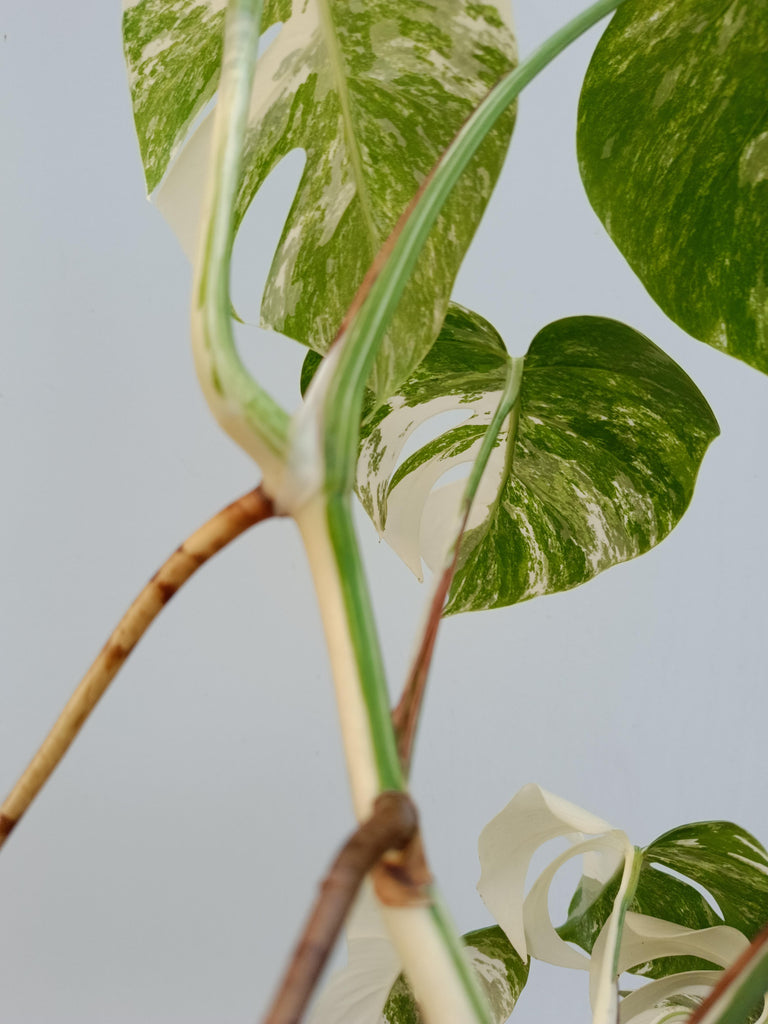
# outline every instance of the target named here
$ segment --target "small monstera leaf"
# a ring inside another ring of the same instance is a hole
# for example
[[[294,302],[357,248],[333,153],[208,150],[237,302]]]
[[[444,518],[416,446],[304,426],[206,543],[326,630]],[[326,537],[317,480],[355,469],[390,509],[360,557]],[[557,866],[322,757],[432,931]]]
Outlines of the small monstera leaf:
[[[649,1024],[684,1021],[720,978],[719,970],[744,954],[749,940],[768,923],[768,855],[760,843],[746,831],[729,822],[704,822],[674,828],[641,851],[642,862],[621,948],[621,969],[656,981],[624,998],[621,1018]],[[560,938],[578,945],[594,956],[598,938],[611,913],[621,879],[619,871],[609,878],[594,871],[583,877],[571,903],[568,920],[556,930]],[[751,1014],[739,1019],[745,1022],[768,1019],[768,1007],[761,1001]],[[692,882],[706,890],[721,910],[719,915]],[[672,869],[683,878],[667,873]]]
[[[346,927],[348,963],[333,975],[321,994],[309,1018],[309,1024],[423,1024],[423,1018],[400,969],[399,958],[386,933],[369,884],[365,883]],[[500,928],[494,925],[465,935],[466,954],[476,971],[492,1012],[494,1024],[505,1024],[527,980],[529,964],[518,955]]]
[[[446,609],[447,613],[496,607],[575,587],[611,566],[642,553],[661,541],[679,521],[691,498],[700,461],[719,428],[705,400],[681,368],[646,338],[625,325],[600,317],[575,317],[548,325],[535,337],[525,358],[518,402],[497,440],[470,515]],[[474,459],[503,388],[510,359],[497,332],[478,315],[453,305],[434,347],[406,383],[363,423],[357,486],[362,501],[378,530],[418,576],[423,555],[432,567],[439,567],[458,527],[457,511],[465,482],[458,480],[432,490],[445,471]],[[450,410],[466,411],[466,419],[417,450],[398,466],[398,458],[411,433],[432,417]]]
[[[278,34],[257,64],[237,209],[238,224],[265,178],[290,150],[304,149],[307,162],[272,265],[262,301],[262,323],[325,353],[366,271],[430,169],[475,106],[516,59],[507,0],[474,3],[469,0],[370,0],[364,4],[335,0],[267,0],[264,26],[283,21]],[[208,115],[168,167],[187,136],[192,120],[215,91],[221,58],[222,0],[137,0],[124,13],[124,34],[136,123],[150,190],[165,175],[157,201],[189,253],[196,245],[212,129],[212,115]],[[515,115],[512,110],[486,140],[444,208],[428,240],[379,353],[371,385],[379,396],[387,396],[426,354],[443,321],[453,280],[485,207],[502,164]]]
[[[631,910],[695,929],[727,924],[751,939],[768,923],[768,853],[753,835],[731,822],[713,821],[680,826],[662,835],[643,850],[643,862]],[[572,902],[568,920],[558,931],[562,938],[576,943],[589,951],[606,918],[618,878],[598,879],[584,877]],[[718,915],[691,882],[707,890],[721,911]],[[639,970],[650,976],[664,976],[648,970]]]
[[[756,903],[768,914],[764,898],[768,858],[759,843],[741,829],[726,823],[705,823],[674,830],[644,849],[635,849],[623,831],[535,785],[524,786],[480,834],[479,851],[482,873],[477,888],[519,955],[589,972],[593,1024],[658,1024],[684,1021],[721,978],[723,970],[744,955],[750,943],[738,924],[755,921]],[[568,860],[581,855],[584,873],[565,924],[555,929],[549,912],[549,891],[555,875]],[[571,844],[543,870],[526,895],[525,884],[532,857],[540,846],[560,836]],[[724,921],[689,882],[658,870],[674,861],[693,883],[705,877],[729,908]],[[633,992],[618,992],[617,980],[625,970],[654,979]],[[767,1020],[768,1008],[762,999],[748,1020]],[[580,945],[590,956],[583,956],[572,944]]]
[[[610,235],[654,299],[671,318],[693,336],[768,373],[768,118],[768,0],[637,0],[620,7],[598,45],[586,75],[579,110],[578,151],[581,174],[590,201]]]

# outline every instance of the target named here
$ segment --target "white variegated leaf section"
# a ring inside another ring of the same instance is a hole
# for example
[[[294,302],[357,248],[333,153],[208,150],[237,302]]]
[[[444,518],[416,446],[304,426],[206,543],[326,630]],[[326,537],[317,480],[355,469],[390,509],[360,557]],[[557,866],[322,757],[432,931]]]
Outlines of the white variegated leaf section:
[[[506,968],[502,961],[487,955],[479,950],[472,947],[467,947],[467,956],[479,979],[494,1017],[494,1022],[502,1024],[508,1019],[514,1008],[516,1000],[510,988]]]
[[[434,490],[441,477],[456,467],[474,462],[483,440],[482,433],[467,447],[437,453],[419,467],[419,471],[405,474],[389,490],[389,485],[404,446],[418,427],[447,412],[459,411],[468,414],[459,427],[486,428],[491,421],[502,394],[501,390],[486,392],[470,402],[457,395],[449,395],[415,406],[408,405],[397,395],[388,405],[389,412],[381,432],[367,438],[361,444],[357,473],[358,489],[374,491],[378,499],[372,504],[374,525],[417,577],[422,580],[422,557],[432,571],[441,566],[459,528],[461,500],[465,484],[461,480]],[[505,473],[507,431],[503,430],[486,466],[466,527],[471,530],[485,521],[502,485]]]

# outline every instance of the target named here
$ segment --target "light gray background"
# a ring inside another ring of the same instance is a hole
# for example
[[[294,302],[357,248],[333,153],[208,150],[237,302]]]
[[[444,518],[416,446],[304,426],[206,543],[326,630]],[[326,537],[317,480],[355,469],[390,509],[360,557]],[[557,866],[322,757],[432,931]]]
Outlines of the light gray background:
[[[686,337],[658,312],[614,249],[582,196],[572,137],[579,83],[597,36],[594,31],[526,92],[505,173],[456,285],[455,298],[489,317],[517,353],[552,318],[584,313],[614,316],[642,330],[682,363],[710,400],[724,432],[705,460],[693,506],[674,534],[653,552],[571,593],[447,622],[440,639],[414,776],[431,860],[461,929],[480,927],[489,917],[475,893],[477,833],[524,782],[535,781],[623,827],[638,844],[681,822],[725,816],[768,840],[764,774],[765,608],[768,382],[756,372]],[[0,1018],[4,1024],[253,1021],[261,1014],[324,864],[352,822],[322,635],[302,553],[292,524],[278,521],[254,530],[213,562],[166,608],[0,857]],[[121,57],[119,4],[114,0],[4,4],[0,17],[0,177],[2,336],[0,363],[1,570],[0,789],[7,791],[130,599],[179,541],[213,512],[257,481],[253,466],[214,425],[196,388],[186,336],[190,269],[160,215],[146,201]],[[425,592],[360,520],[393,681],[402,678]],[[244,225],[234,286],[235,304],[251,320],[301,161],[267,184]],[[585,977],[537,966],[514,1019],[522,1023],[589,1020]],[[293,407],[299,348],[251,331],[243,339],[256,370]],[[516,20],[523,54],[581,8],[584,0],[517,0]]]

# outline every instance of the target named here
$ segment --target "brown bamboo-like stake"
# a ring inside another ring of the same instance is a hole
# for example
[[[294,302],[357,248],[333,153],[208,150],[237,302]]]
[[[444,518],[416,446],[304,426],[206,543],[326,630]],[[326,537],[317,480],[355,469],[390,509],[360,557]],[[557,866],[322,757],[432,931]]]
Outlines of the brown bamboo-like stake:
[[[686,1024],[699,1024],[705,1017],[735,980],[746,970],[753,960],[762,955],[768,942],[768,927],[765,927],[755,938],[747,949],[727,968],[723,972],[718,982],[710,993],[688,1019]]]
[[[361,825],[341,849],[321,885],[319,894],[271,1006],[263,1020],[263,1024],[298,1024],[361,884],[366,875],[389,850],[403,850],[418,835],[418,821],[415,808],[408,794],[392,791],[383,793],[377,798],[371,817]]]
[[[119,623],[65,706],[55,724],[0,808],[0,848],[62,758],[93,709],[152,621],[185,582],[209,559],[253,525],[275,514],[272,503],[260,486],[223,509],[185,540],[141,591]]]

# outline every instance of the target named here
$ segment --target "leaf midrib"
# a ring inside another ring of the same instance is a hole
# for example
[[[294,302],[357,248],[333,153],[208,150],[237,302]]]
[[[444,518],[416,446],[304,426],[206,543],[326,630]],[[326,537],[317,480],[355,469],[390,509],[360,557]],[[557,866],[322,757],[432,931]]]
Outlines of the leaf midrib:
[[[352,171],[356,186],[356,193],[360,203],[362,215],[372,242],[374,254],[381,247],[381,240],[375,225],[372,206],[363,169],[361,156],[354,130],[349,91],[345,71],[345,64],[337,36],[329,0],[316,0],[318,7],[320,27],[324,37],[341,110]]]

